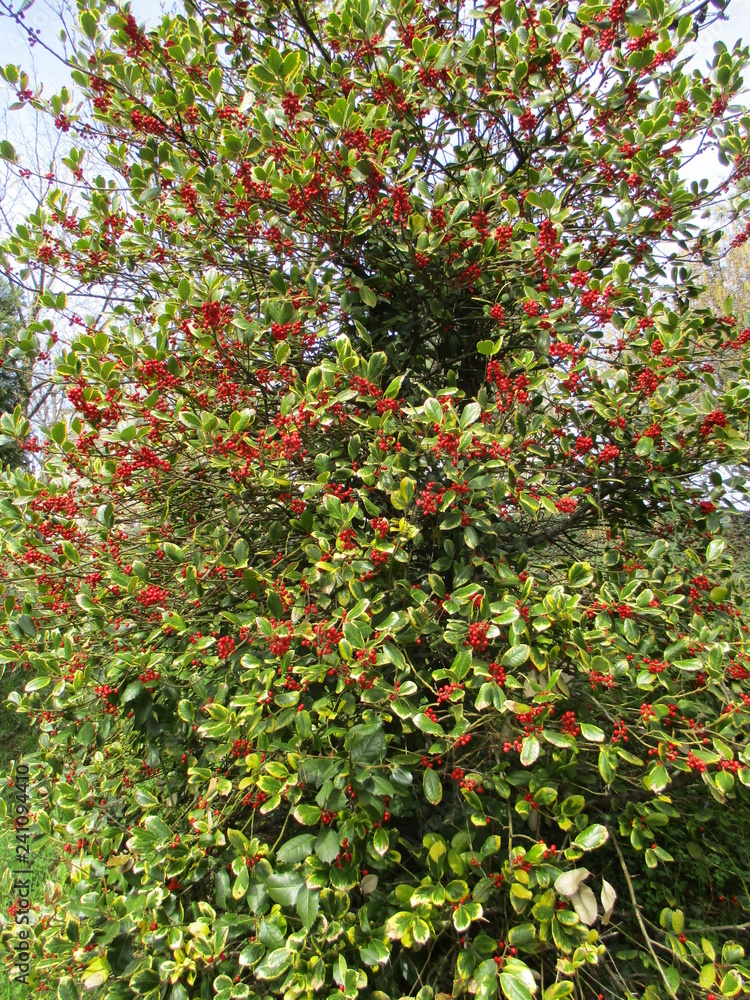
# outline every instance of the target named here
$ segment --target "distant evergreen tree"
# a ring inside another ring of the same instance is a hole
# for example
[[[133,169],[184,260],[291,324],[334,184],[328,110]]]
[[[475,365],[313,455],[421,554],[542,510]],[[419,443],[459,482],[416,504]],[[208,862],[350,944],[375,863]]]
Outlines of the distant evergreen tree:
[[[19,403],[24,411],[30,395],[30,383],[28,365],[24,358],[18,359],[11,357],[11,349],[22,324],[21,301],[17,293],[7,282],[3,281],[0,285],[0,363],[0,413],[7,412],[12,413]],[[15,467],[26,464],[27,456],[15,441],[0,442],[0,461],[4,467],[8,466]]]

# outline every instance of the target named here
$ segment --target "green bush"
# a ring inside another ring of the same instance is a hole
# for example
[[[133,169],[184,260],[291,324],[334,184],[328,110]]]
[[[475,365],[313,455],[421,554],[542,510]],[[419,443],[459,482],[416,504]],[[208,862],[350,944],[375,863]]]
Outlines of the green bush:
[[[120,998],[430,998],[697,997],[745,994],[749,691],[747,602],[721,535],[744,483],[750,410],[749,331],[700,306],[691,270],[718,242],[698,216],[729,191],[736,214],[747,210],[748,116],[737,100],[749,50],[718,45],[710,72],[686,71],[681,52],[709,20],[680,3],[464,4],[240,0],[188,4],[146,35],[128,12],[101,1],[82,4],[73,80],[90,102],[25,95],[76,141],[43,208],[6,241],[5,253],[25,282],[43,265],[68,293],[45,292],[39,320],[16,350],[30,356],[44,347],[56,313],[90,309],[57,357],[54,376],[70,402],[70,416],[49,429],[41,468],[3,476],[0,515],[4,605],[0,661],[22,678],[8,703],[39,728],[29,791],[36,850],[61,851],[69,863],[35,908],[30,986],[72,1000],[81,988]],[[686,184],[678,167],[700,142],[731,168],[730,184]],[[1,942],[9,969],[17,952],[16,924],[4,916]],[[29,433],[22,418],[2,417],[9,441]],[[7,66],[5,80],[28,91],[21,70]]]

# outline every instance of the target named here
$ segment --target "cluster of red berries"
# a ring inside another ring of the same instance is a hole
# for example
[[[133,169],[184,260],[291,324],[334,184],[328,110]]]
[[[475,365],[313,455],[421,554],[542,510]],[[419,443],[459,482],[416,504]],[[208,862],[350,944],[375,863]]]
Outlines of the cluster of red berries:
[[[562,498],[555,502],[556,509],[562,513],[571,514],[575,511],[578,505],[578,500],[574,497],[568,496]]]
[[[445,487],[441,486],[431,481],[416,500],[416,506],[421,509],[423,515],[426,516],[437,513],[443,499],[445,492]]]
[[[423,755],[421,761],[422,766],[426,768],[433,769],[433,767],[442,767],[443,761],[441,757],[436,757],[434,761],[430,761],[426,755]]]
[[[299,114],[302,109],[301,103],[299,97],[292,92],[287,92],[285,96],[281,101],[282,107],[285,113],[290,120],[295,118],[297,114]]]
[[[477,622],[469,625],[468,632],[468,636],[464,643],[465,646],[471,646],[476,653],[481,653],[485,651],[488,645],[487,634],[489,627],[489,623],[485,622]]]
[[[646,667],[649,673],[654,674],[659,674],[665,671],[669,665],[666,661],[663,661],[645,656],[643,658],[642,666]]]
[[[152,607],[157,604],[166,602],[169,596],[169,591],[165,588],[156,585],[150,584],[140,591],[137,598],[144,608]]]
[[[545,709],[545,705],[531,706],[528,712],[520,713],[516,713],[516,722],[520,725],[524,726],[525,731],[525,735],[531,735],[536,731],[541,730],[541,727],[537,727],[534,721]],[[554,714],[554,708],[549,708],[549,715]]]
[[[167,130],[166,124],[159,118],[149,114],[145,114],[136,108],[130,115],[130,120],[133,130],[160,137],[166,134]]]
[[[731,760],[723,758],[717,764],[718,770],[728,771],[733,774],[737,774],[739,770],[743,769],[744,765],[738,760]]]
[[[247,755],[251,749],[251,745],[245,738],[238,738],[233,741],[231,752],[232,756],[236,758]]]
[[[591,670],[589,676],[589,680],[592,690],[595,690],[597,685],[611,689],[614,687],[614,679],[611,674],[605,674],[596,670]]]
[[[562,732],[563,732],[575,737],[580,734],[580,727],[577,725],[574,711],[566,711],[561,717]]]
[[[490,663],[488,668],[490,675],[493,679],[500,687],[504,686],[506,679],[506,674],[504,668],[498,663],[494,661]]]
[[[626,726],[623,720],[619,720],[615,725],[613,731],[612,741],[613,746],[621,741],[627,742],[629,738],[628,738]]]
[[[437,695],[437,699],[438,705],[445,701],[449,700],[452,694],[456,691],[463,690],[463,684],[455,682],[451,682],[438,690]]]
[[[79,838],[74,846],[67,843],[64,847],[64,853],[72,853],[73,850],[78,851],[86,849],[89,845],[89,841],[85,838]]]
[[[225,659],[231,655],[235,648],[235,641],[233,637],[227,636],[223,636],[218,639],[217,648],[220,659]]]
[[[108,701],[109,694],[118,695],[118,689],[111,687],[108,683],[94,687],[95,694],[104,701],[103,710],[106,714],[116,715],[118,712],[118,706]]]
[[[598,456],[598,460],[600,463],[612,461],[618,457],[620,453],[619,449],[616,445],[607,444],[602,449]]]
[[[284,656],[290,647],[291,641],[291,637],[287,634],[276,633],[274,636],[269,639],[269,649],[272,654],[280,657]]]
[[[721,411],[713,411],[705,417],[700,427],[700,431],[701,435],[707,436],[715,426],[722,427],[726,426],[726,414]]]
[[[265,803],[267,797],[265,793],[259,790],[254,796],[251,792],[245,796],[243,800],[243,805],[252,809],[255,810],[261,805]]]
[[[387,519],[383,517],[378,518],[372,518],[369,523],[372,530],[382,538],[388,534],[389,528],[389,523]]]

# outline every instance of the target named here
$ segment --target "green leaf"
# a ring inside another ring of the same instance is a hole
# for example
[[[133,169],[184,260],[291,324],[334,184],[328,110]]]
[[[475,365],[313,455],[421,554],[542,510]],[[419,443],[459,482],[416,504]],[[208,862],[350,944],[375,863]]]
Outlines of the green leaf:
[[[407,665],[403,652],[394,644],[390,642],[385,642],[383,645],[383,651],[390,662],[399,669],[405,669]]]
[[[588,723],[580,723],[581,734],[586,741],[600,743],[604,741],[604,732],[598,727]]]
[[[653,438],[646,436],[641,436],[635,449],[635,454],[640,457],[646,457],[653,449],[654,445]]]
[[[451,215],[450,224],[451,227],[461,219],[468,215],[470,208],[470,203],[466,200],[461,200],[455,207]]]
[[[431,720],[425,713],[418,713],[413,720],[418,729],[426,733],[437,736],[445,736],[444,731],[440,724]]]
[[[350,753],[351,760],[355,763],[373,763],[381,757],[385,747],[385,739],[381,725],[366,727],[361,727],[360,731],[354,730]]]
[[[55,424],[51,429],[50,434],[51,439],[60,446],[65,441],[67,434],[67,430],[65,422],[61,421]]]
[[[481,414],[481,405],[477,402],[472,402],[465,406],[461,414],[459,424],[460,429],[464,430],[470,426],[478,419]]]
[[[57,989],[57,1000],[79,1000],[79,993],[74,981],[70,976],[63,976],[60,980]]]
[[[262,980],[272,980],[276,979],[286,971],[293,961],[293,955],[284,948],[280,948],[268,953],[261,963],[255,967],[253,973],[256,978]]]
[[[274,873],[266,880],[265,888],[272,900],[284,906],[294,906],[300,892],[305,885],[305,878],[296,872]]]
[[[736,996],[742,990],[743,984],[742,977],[734,970],[729,970],[722,978],[720,987],[723,996],[730,997]]]
[[[544,1000],[563,1000],[571,995],[574,989],[574,983],[562,981],[550,985],[544,992]]]
[[[503,654],[501,662],[502,666],[511,668],[515,668],[523,664],[528,660],[530,653],[530,647],[525,644],[519,644],[511,647]]]
[[[208,75],[208,83],[215,100],[221,90],[223,77],[221,68],[217,66],[212,69]]]
[[[94,742],[96,733],[95,729],[91,722],[86,722],[79,731],[77,737],[77,741],[84,746],[87,746]]]
[[[706,551],[706,562],[712,562],[719,558],[723,552],[726,544],[724,540],[720,538],[715,538],[708,544]]]
[[[165,542],[163,547],[165,553],[170,560],[175,563],[180,564],[185,561],[185,555],[183,550],[176,544],[169,542]]]
[[[388,852],[390,840],[387,830],[380,826],[375,832],[373,838],[373,846],[377,855],[382,857]]]
[[[520,762],[524,767],[528,767],[535,762],[539,755],[540,749],[539,741],[535,735],[531,734],[524,738],[520,758]]]
[[[245,897],[249,886],[250,878],[250,874],[247,866],[244,862],[238,873],[232,888],[232,897],[235,899],[241,899]]]
[[[425,402],[423,407],[425,414],[433,423],[442,424],[443,418],[443,413],[442,408],[437,399],[430,397]]]
[[[703,989],[710,989],[714,984],[716,977],[716,967],[712,964],[707,964],[702,966],[699,977],[700,984]]]
[[[478,920],[482,915],[482,908],[480,904],[472,902],[470,903],[460,904],[453,913],[453,923],[456,930],[460,933],[468,929],[473,920]]]
[[[41,676],[34,678],[27,683],[24,689],[28,694],[46,688],[52,682],[52,677],[47,675],[48,676]]]
[[[249,552],[249,547],[247,542],[244,538],[240,538],[234,543],[233,550],[233,555],[235,560],[239,567],[243,567],[247,563]]]
[[[578,835],[572,843],[585,851],[594,850],[602,846],[608,839],[609,835],[606,828],[600,824],[593,824],[578,834]]]
[[[82,29],[87,38],[91,40],[95,38],[97,31],[97,22],[93,15],[88,11],[83,11],[80,15],[80,21]]]
[[[312,736],[312,727],[311,716],[307,710],[297,711],[295,715],[295,728],[297,733],[302,739],[306,739]]]
[[[400,911],[389,918],[386,925],[386,933],[391,940],[400,940],[407,934],[411,927],[414,920],[414,916],[411,912],[405,911]]]
[[[392,379],[382,396],[387,399],[397,399],[400,388],[405,376],[403,374]]]
[[[439,804],[442,798],[443,790],[440,780],[432,768],[425,768],[423,776],[423,786],[425,797],[431,804],[435,805]]]
[[[508,1000],[532,1000],[532,994],[523,982],[517,977],[509,973],[501,973],[499,977],[500,985],[503,993]]]
[[[316,839],[314,834],[300,834],[281,845],[277,853],[277,860],[281,863],[296,863],[303,860],[309,856],[312,851],[312,847]]]
[[[359,289],[359,295],[364,304],[369,307],[374,307],[378,301],[376,293],[366,285],[362,285]]]
[[[314,924],[320,905],[320,893],[304,887],[299,893],[296,904],[297,912],[301,919],[303,926],[306,930],[310,930]]]
[[[145,686],[139,679],[128,684],[121,696],[120,701],[120,705],[125,705],[134,700],[144,691],[146,690]]]
[[[27,636],[33,639],[37,638],[37,629],[33,621],[29,615],[23,614],[18,617],[16,622],[21,631]],[[92,608],[96,608],[96,606],[92,604]]]
[[[190,701],[186,699],[181,699],[178,705],[178,717],[184,721],[189,723],[193,723],[195,716],[195,711],[194,707]]]
[[[315,852],[320,859],[325,864],[330,864],[337,858],[340,852],[340,841],[338,831],[331,827],[321,829],[315,844]]]
[[[606,748],[602,747],[599,753],[598,762],[598,769],[600,775],[607,785],[611,784],[615,775],[615,769],[616,757],[614,760],[610,752]]]
[[[593,573],[591,565],[587,562],[578,562],[571,566],[568,573],[568,578],[571,585],[576,588],[587,586],[593,581]]]
[[[317,806],[306,804],[301,804],[296,807],[293,814],[295,819],[302,825],[307,826],[317,825],[320,820],[322,810]]]

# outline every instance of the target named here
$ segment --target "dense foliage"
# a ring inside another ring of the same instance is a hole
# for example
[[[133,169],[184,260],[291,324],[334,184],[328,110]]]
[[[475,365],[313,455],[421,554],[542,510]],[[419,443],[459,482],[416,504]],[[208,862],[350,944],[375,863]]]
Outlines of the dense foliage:
[[[0,283],[0,412],[10,414],[20,407],[18,417],[27,407],[31,387],[28,358],[17,346],[18,339],[22,339],[24,331],[22,303],[14,289],[7,283]],[[27,463],[26,448],[28,443],[15,432],[15,428],[11,422],[9,435],[0,438],[0,462],[7,466],[16,467]],[[0,423],[0,433],[6,429]]]
[[[750,411],[749,335],[728,301],[719,312],[701,306],[691,267],[709,259],[716,240],[700,216],[729,195],[743,233],[750,119],[735,104],[749,50],[717,45],[711,71],[686,70],[682,50],[708,22],[706,7],[627,0],[442,6],[434,0],[243,0],[191,3],[146,34],[126,10],[98,0],[82,4],[73,79],[87,103],[34,94],[16,66],[3,76],[75,141],[45,206],[8,240],[4,253],[18,283],[45,266],[95,304],[69,344],[58,343],[54,379],[66,390],[72,416],[50,428],[37,472],[6,473],[0,484],[3,601],[0,660],[19,677],[14,705],[40,729],[30,788],[33,830],[71,862],[34,913],[33,987],[72,1000],[81,986],[118,998],[397,998],[732,997],[748,991],[745,955],[750,699],[747,601],[721,534],[744,483]],[[48,290],[17,348],[30,357],[51,348],[72,297]],[[729,179],[687,185],[678,168],[697,148],[716,151]],[[17,949],[12,906],[1,936],[9,969]],[[2,430],[20,440],[30,431],[20,411]],[[92,151],[106,151],[109,173],[89,169]]]

